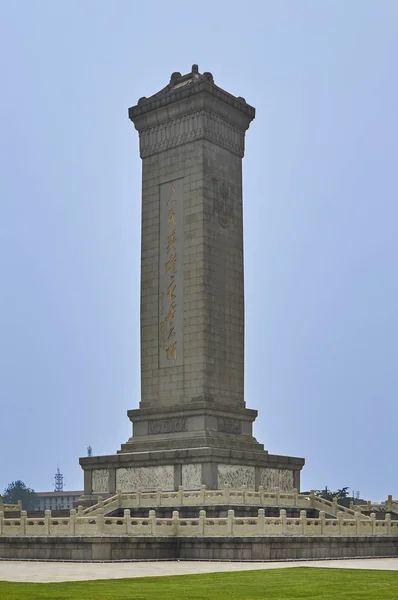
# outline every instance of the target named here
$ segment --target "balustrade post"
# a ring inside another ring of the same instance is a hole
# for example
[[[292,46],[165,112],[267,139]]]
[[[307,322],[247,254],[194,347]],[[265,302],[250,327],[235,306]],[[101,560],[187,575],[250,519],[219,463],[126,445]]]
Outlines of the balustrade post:
[[[77,516],[79,517],[83,517],[83,506],[81,505],[79,505],[77,511]]]
[[[294,506],[298,506],[298,490],[297,488],[293,488],[293,502]]]
[[[228,510],[227,525],[227,533],[232,536],[234,532],[234,521],[235,517],[234,510]]]
[[[310,505],[313,509],[315,506],[315,501],[316,495],[315,497],[315,492],[314,490],[310,490]]]
[[[173,533],[174,535],[178,535],[179,533],[179,511],[173,511],[172,515],[173,529]]]
[[[206,511],[204,510],[200,510],[199,513],[199,533],[200,535],[204,535],[205,531]]]
[[[392,510],[392,503],[393,505],[392,499],[392,495],[388,495],[386,503],[386,509],[388,510]]]
[[[264,505],[264,488],[263,486],[259,486],[258,490],[259,496],[259,503],[262,505]]]
[[[27,515],[27,511],[23,510],[21,510],[20,519],[20,534],[22,535],[26,535],[26,525]]]
[[[103,534],[104,532],[104,509],[102,508],[98,508],[97,511],[95,518],[96,518],[96,523],[97,533]]]
[[[45,529],[46,535],[50,535],[51,533],[51,510],[45,510],[44,513]]]
[[[75,535],[76,525],[76,509],[72,509],[70,510],[69,527],[69,531],[70,535],[74,536]]]
[[[287,532],[287,521],[286,510],[284,509],[280,509],[280,513],[281,527],[282,533],[284,536]]]
[[[97,501],[98,507],[101,508],[103,507],[103,498],[102,496],[98,496]]]
[[[141,489],[137,490],[136,494],[137,502],[137,506],[140,507],[141,507],[141,500],[142,502],[141,494],[141,490],[139,490]]]
[[[123,513],[124,515],[125,532],[126,534],[130,534],[131,532],[131,514],[130,509],[124,509]]]
[[[335,496],[332,500],[334,515],[338,516],[337,515],[338,511],[339,513],[338,506],[338,501],[336,497]]]
[[[375,535],[376,531],[376,514],[371,512],[370,517],[372,521],[372,534]]]
[[[280,507],[280,489],[278,486],[276,489],[275,487],[276,501],[276,506]]]
[[[326,519],[325,511],[320,511],[319,513],[319,517],[321,528],[321,535],[324,535],[325,533],[325,529],[326,525],[325,521]]]
[[[257,527],[257,533],[262,536],[265,532],[265,511],[263,508],[259,509],[258,508]]]
[[[180,506],[183,505],[184,491],[184,490],[183,486],[179,486],[178,489],[178,502]]]
[[[3,535],[4,529],[4,511],[0,511],[0,536]]]
[[[156,514],[155,510],[150,510],[149,513],[149,520],[151,524],[151,534],[154,535],[156,534]]]
[[[247,486],[248,485],[244,484],[242,486],[243,503],[245,506],[246,504],[247,487]]]
[[[354,519],[355,517],[356,530],[356,534],[359,535],[361,534],[361,525],[362,517],[361,513],[357,512],[355,512]]]
[[[343,535],[344,531],[344,513],[341,511],[337,511],[337,517],[339,525],[339,534],[342,535]]]
[[[162,502],[162,490],[161,488],[157,490],[156,495],[156,502],[158,507],[160,507]]]
[[[230,500],[230,488],[227,484],[224,488],[223,493],[223,500],[225,504],[229,504]]]
[[[204,505],[205,503],[205,497],[206,489],[206,485],[201,485],[200,488],[200,504]]]
[[[306,535],[307,527],[307,523],[306,525],[307,519],[307,511],[305,510],[301,510],[300,513],[300,517],[302,534],[305,535]]]
[[[18,510],[21,514],[23,508],[22,504],[22,500],[18,500]]]
[[[387,531],[387,535],[391,535],[391,514],[389,513],[388,512],[385,516],[386,527]]]
[[[118,489],[116,491],[116,502],[117,508],[121,508],[121,491],[122,490]]]

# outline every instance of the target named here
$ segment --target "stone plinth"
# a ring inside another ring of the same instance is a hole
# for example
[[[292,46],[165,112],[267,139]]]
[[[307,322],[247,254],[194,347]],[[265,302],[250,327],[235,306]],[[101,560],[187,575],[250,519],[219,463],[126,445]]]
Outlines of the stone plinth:
[[[247,409],[244,398],[244,288],[243,265],[242,176],[245,134],[256,112],[243,98],[235,97],[216,86],[210,73],[201,74],[194,64],[190,74],[173,73],[168,85],[150,98],[142,98],[129,111],[129,116],[139,133],[142,162],[141,329],[141,401],[138,408],[127,412],[134,428],[131,436],[116,455],[81,458],[80,463],[85,473],[85,496],[139,489],[177,489],[179,485],[194,489],[203,484],[214,489],[225,486],[256,488],[260,485],[285,489],[299,488],[304,459],[270,455],[252,435],[252,425],[258,411]]]
[[[42,538],[21,536],[0,539],[0,559],[10,559],[62,561],[69,560],[88,562],[96,561],[169,560],[257,561],[296,560],[366,557],[396,557],[398,552],[398,538],[346,537],[322,537],[318,536],[308,537],[280,536],[238,537],[210,537],[204,536],[187,538],[171,537],[139,537],[133,538],[126,536],[115,537],[107,536],[64,537]],[[131,576],[131,570],[126,575]]]
[[[218,489],[228,486],[237,490],[245,484],[251,491],[262,485],[267,489],[278,487],[285,492],[300,486],[300,472],[303,463],[302,459],[268,454],[264,452],[255,452],[216,446],[217,441],[209,439],[208,446],[201,448],[185,448],[142,452],[120,453],[115,455],[81,458],[80,463],[85,473],[85,495],[100,494],[114,494],[118,489],[124,492],[139,490],[176,490],[181,485],[186,489],[198,489],[202,483],[210,489]],[[230,446],[234,445],[231,439]]]

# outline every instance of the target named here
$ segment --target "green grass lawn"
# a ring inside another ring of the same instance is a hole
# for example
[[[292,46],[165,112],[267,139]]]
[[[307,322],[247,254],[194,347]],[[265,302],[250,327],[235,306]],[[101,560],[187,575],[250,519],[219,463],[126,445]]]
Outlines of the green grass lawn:
[[[285,569],[175,576],[60,583],[22,583],[0,582],[0,600],[180,600],[279,600],[304,598],[308,600],[355,600],[359,599],[368,600],[398,599],[398,572],[384,571],[308,568],[291,568]]]

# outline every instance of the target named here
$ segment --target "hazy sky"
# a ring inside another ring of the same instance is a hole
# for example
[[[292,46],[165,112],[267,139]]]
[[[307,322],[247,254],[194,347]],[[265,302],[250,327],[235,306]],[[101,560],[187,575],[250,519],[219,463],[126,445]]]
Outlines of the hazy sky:
[[[91,444],[95,454],[115,453],[131,434],[126,411],[139,403],[139,285],[141,162],[138,152],[138,135],[127,117],[127,108],[166,85],[173,70],[186,73],[197,62],[201,71],[212,71],[216,84],[254,105],[258,113],[247,134],[244,179],[246,327],[246,405],[260,410],[254,433],[270,452],[306,457],[302,487],[348,487],[376,500],[398,492],[396,472],[398,365],[398,116],[398,3],[394,0],[265,0],[246,3],[222,0],[151,2],[88,0],[0,0],[0,332],[0,493],[9,481],[19,478],[37,490],[53,490],[53,476],[59,463],[67,489],[83,489],[83,476],[77,461]]]

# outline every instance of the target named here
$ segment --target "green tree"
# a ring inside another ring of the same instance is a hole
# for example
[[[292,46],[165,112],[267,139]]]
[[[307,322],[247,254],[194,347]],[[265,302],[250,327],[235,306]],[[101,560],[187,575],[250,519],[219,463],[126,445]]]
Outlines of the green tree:
[[[343,488],[336,490],[338,491],[334,495],[338,498],[348,498],[349,494],[348,492],[349,488],[348,487],[344,487]]]
[[[22,508],[25,510],[33,510],[38,507],[39,503],[38,498],[34,490],[30,488],[28,488],[24,482],[20,480],[12,481],[4,490],[3,500],[4,504],[17,504],[20,499],[22,502]]]
[[[344,507],[349,507],[351,501],[353,501],[356,499],[354,497],[349,495],[349,486],[341,488],[336,491],[330,490],[327,486],[322,490],[314,490],[315,495],[325,500],[332,501],[335,497],[337,500],[339,505],[346,506]],[[309,495],[309,492],[300,492],[305,495]]]

